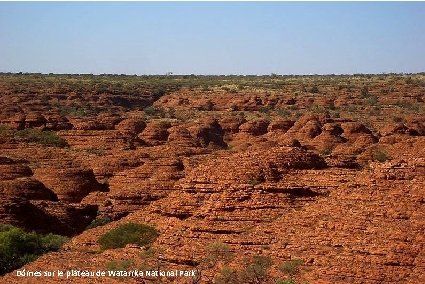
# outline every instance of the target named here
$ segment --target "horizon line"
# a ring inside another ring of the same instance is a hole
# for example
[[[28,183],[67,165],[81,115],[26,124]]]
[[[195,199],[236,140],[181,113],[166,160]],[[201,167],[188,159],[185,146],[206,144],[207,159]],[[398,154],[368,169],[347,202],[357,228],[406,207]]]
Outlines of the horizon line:
[[[64,75],[77,76],[118,76],[141,77],[145,76],[170,77],[175,77],[190,76],[194,77],[198,76],[223,77],[263,77],[267,76],[271,77],[300,76],[380,76],[403,75],[425,75],[425,70],[420,72],[392,72],[370,73],[327,73],[291,74],[279,74],[274,72],[267,74],[193,74],[195,73],[187,74],[175,74],[171,72],[163,74],[134,74],[120,73],[122,74],[114,73],[57,73],[51,72],[47,73],[39,72],[6,72],[0,71],[0,75],[33,75],[56,76]]]

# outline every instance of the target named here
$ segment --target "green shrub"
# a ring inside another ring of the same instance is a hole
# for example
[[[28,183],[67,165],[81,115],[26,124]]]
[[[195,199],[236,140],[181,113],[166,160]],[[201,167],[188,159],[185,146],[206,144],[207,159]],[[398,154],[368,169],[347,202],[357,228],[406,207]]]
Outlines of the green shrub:
[[[253,178],[247,182],[249,183],[249,184],[253,186],[255,186],[260,184],[265,180],[263,180],[259,178]]]
[[[332,117],[335,118],[340,118],[340,112],[335,111],[335,112],[332,113]]]
[[[29,143],[35,143],[40,144],[46,146],[62,147],[66,147],[68,145],[66,141],[62,138],[58,136],[55,132],[51,131],[42,131],[37,129],[27,128],[29,129],[19,130],[14,133],[15,138],[21,139]]]
[[[10,129],[10,128],[5,125],[0,124],[0,134],[7,133],[9,133]]]
[[[42,246],[44,251],[55,251],[59,250],[62,246],[68,239],[68,238],[63,236],[50,233],[49,234],[41,236],[41,240]]]
[[[61,116],[67,116],[69,115],[77,117],[85,117],[91,114],[95,114],[95,112],[87,109],[85,108],[73,106],[71,107],[65,107],[59,106],[59,108]]]
[[[292,277],[298,273],[299,271],[299,266],[302,265],[303,261],[299,259],[295,259],[293,260],[287,261],[283,263],[279,266],[279,270],[280,270],[285,273],[290,275]]]
[[[128,244],[136,244],[142,246],[146,246],[152,243],[159,235],[158,231],[154,228],[144,224],[128,223],[120,226],[106,233],[100,237],[99,242],[102,249],[120,248],[124,247]]]
[[[29,262],[34,261],[37,257],[46,252],[58,250],[67,240],[67,238],[63,236],[51,234],[43,235],[32,232],[28,233],[21,229],[10,225],[0,225],[0,275],[4,274],[20,267]]]
[[[3,143],[3,139],[5,140],[9,138],[10,136],[11,138],[11,133],[12,133],[11,129],[5,125],[1,125],[0,123],[0,143]]]
[[[43,94],[42,96],[41,94],[40,100],[43,105],[47,105],[50,99],[50,98],[47,94]]]
[[[268,269],[271,267],[272,263],[271,257],[267,256],[258,255],[253,257],[251,261],[244,271],[240,272],[240,276],[244,283],[253,283],[253,281],[258,281],[260,282],[265,281],[268,276],[267,273]]]
[[[317,86],[313,86],[310,91],[312,93],[319,93],[319,90]]]
[[[280,280],[280,279],[276,281],[276,284],[296,284],[296,281],[292,279]]]
[[[374,95],[370,95],[366,100],[367,104],[372,105],[370,106],[374,106],[378,104],[378,98]]]
[[[285,118],[290,116],[291,114],[291,112],[285,109],[278,109],[274,112],[278,115]]]
[[[149,106],[145,108],[144,107],[144,112],[148,115],[154,115],[156,110],[155,109],[153,106]]]
[[[346,107],[346,111],[351,113],[356,112],[357,112],[358,107],[355,105],[349,105]]]
[[[421,111],[421,109],[420,105],[409,101],[403,100],[399,100],[395,102],[395,106],[396,105],[400,107],[417,113]]]
[[[204,105],[199,108],[200,110],[209,111],[213,111],[214,109],[214,103],[210,100],[209,100],[204,104],[206,105]]]
[[[106,263],[106,266],[107,270],[112,271],[125,271],[129,269],[134,263],[132,260],[126,259],[124,260],[113,260]]]
[[[261,113],[269,113],[271,111],[271,107],[269,106],[263,106],[259,107],[258,111]]]
[[[157,87],[152,91],[152,93],[153,97],[158,99],[159,98],[165,95],[167,91],[165,87],[161,86]]]
[[[143,251],[143,252],[140,253],[140,257],[143,259],[150,259],[156,256],[157,255],[157,251],[151,248],[147,248],[149,249]]]
[[[232,253],[230,249],[230,246],[224,243],[220,242],[214,242],[210,244],[209,244],[206,249],[207,255],[207,260],[213,263],[215,263],[220,260],[226,262],[230,261],[232,257]]]
[[[327,147],[325,148],[320,151],[320,155],[323,156],[328,156],[332,154],[332,149],[331,147]]]
[[[380,93],[381,91],[381,94],[385,95],[389,94],[390,91],[389,88],[384,88],[386,89],[381,89]]]
[[[95,228],[96,227],[105,225],[111,222],[112,220],[108,217],[103,217],[101,218],[97,218],[91,222],[92,223],[87,226],[87,229]]]
[[[150,106],[145,108],[144,107],[144,111],[146,115],[151,116],[156,116],[164,118],[166,114],[166,113],[163,109],[159,108],[155,108],[154,106]]]
[[[393,122],[397,123],[401,123],[405,121],[404,120],[403,118],[398,116],[394,116],[393,118]]]
[[[222,268],[217,276],[215,276],[214,281],[214,283],[219,284],[237,284],[241,283],[239,279],[237,271],[236,271],[226,266]]]
[[[364,86],[361,90],[361,95],[363,98],[367,98],[370,97],[370,94],[367,86]]]
[[[328,111],[322,106],[317,105],[313,105],[310,109],[310,111],[317,114],[324,113],[328,113]]]
[[[373,152],[373,159],[374,161],[383,162],[387,161],[389,158],[388,154],[385,152],[381,150],[377,150]]]

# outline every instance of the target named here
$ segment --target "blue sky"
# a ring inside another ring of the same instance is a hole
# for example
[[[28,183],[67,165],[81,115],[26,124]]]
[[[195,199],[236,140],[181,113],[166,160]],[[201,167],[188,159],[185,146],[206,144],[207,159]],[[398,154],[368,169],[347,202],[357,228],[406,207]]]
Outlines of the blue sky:
[[[425,2],[214,2],[25,2],[0,2],[0,72],[89,73],[164,74],[168,72],[179,74],[320,74],[403,72],[425,72]]]

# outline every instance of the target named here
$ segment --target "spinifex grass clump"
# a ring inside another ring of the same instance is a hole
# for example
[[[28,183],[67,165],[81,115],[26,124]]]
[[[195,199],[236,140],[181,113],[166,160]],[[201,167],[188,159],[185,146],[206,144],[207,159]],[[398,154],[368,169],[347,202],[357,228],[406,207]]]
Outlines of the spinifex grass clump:
[[[290,275],[292,277],[296,275],[299,272],[300,268],[300,267],[303,263],[303,261],[299,259],[295,259],[293,260],[287,261],[283,263],[279,266],[279,270],[280,270],[286,274]]]
[[[19,228],[9,225],[0,224],[0,275],[4,274],[20,267],[27,263],[35,260],[36,258],[44,253],[51,251],[55,251],[59,249],[67,239],[66,237],[58,235],[52,234],[43,235],[32,232],[29,233]]]
[[[128,244],[136,244],[141,246],[145,246],[151,244],[159,235],[158,231],[154,228],[148,225],[143,224],[129,223],[120,225],[120,226],[108,232],[101,236],[99,240],[100,245],[102,249],[120,248],[124,247]]]
[[[97,218],[90,223],[87,227],[87,229],[90,229],[105,225],[111,222],[112,220],[108,217],[104,217],[100,218]]]
[[[122,271],[128,270],[133,264],[134,264],[132,260],[126,259],[124,260],[113,260],[106,263],[106,266],[107,270]]]
[[[30,143],[35,143],[47,146],[64,147],[68,145],[66,141],[62,138],[58,136],[55,132],[51,131],[40,131],[42,130],[27,128],[29,129],[20,130],[15,132],[14,135],[15,138],[23,140]]]
[[[390,158],[386,152],[381,150],[377,150],[373,152],[373,160],[380,162],[385,162],[390,159]]]

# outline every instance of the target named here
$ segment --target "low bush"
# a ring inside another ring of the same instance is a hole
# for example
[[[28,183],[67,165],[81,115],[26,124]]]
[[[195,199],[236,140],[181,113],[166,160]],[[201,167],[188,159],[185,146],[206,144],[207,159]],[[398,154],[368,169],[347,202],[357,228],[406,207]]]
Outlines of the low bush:
[[[261,184],[264,180],[260,178],[253,178],[248,181],[248,182],[251,186],[255,186]]]
[[[326,156],[324,157],[331,155],[332,153],[332,149],[331,147],[327,147],[325,148],[320,151],[320,155],[322,156]]]
[[[278,109],[274,112],[278,115],[285,118],[289,117],[291,114],[291,112],[285,109]]]
[[[370,106],[374,106],[378,104],[378,100],[377,96],[373,95],[370,95],[366,100],[367,104],[372,105]]]
[[[0,124],[0,134],[7,133],[5,134],[9,133],[10,129],[10,128],[5,125]]]
[[[12,133],[9,127],[0,124],[0,143],[4,143],[6,141],[11,137],[11,133]]]
[[[361,90],[361,95],[363,98],[367,98],[370,97],[371,93],[370,95],[369,90],[367,86],[364,86]]]
[[[166,94],[167,91],[165,87],[161,86],[159,86],[155,88],[154,89],[152,92],[153,97],[157,99],[158,99]]]
[[[396,105],[402,108],[412,111],[416,113],[418,113],[422,110],[421,109],[420,105],[413,102],[408,101],[404,100],[399,100],[395,102],[395,106]]]
[[[208,261],[214,264],[218,261],[222,261],[226,263],[231,260],[231,259],[233,255],[230,249],[230,246],[224,243],[220,242],[214,242],[210,244],[209,244],[206,249],[207,255],[207,261]]]
[[[276,284],[296,284],[296,281],[292,279],[280,280],[280,279],[276,281]]]
[[[218,275],[216,275],[214,279],[214,283],[221,284],[239,284],[241,283],[239,279],[238,272],[230,268],[225,266],[219,271]]]
[[[397,123],[401,123],[405,121],[404,120],[403,118],[398,116],[394,116],[393,118],[393,122]]]
[[[241,281],[242,279],[244,283],[255,283],[255,281],[258,281],[259,283],[263,282],[269,277],[267,273],[268,269],[271,267],[272,263],[271,257],[267,256],[258,255],[253,257],[251,261],[244,271],[243,270],[240,274]]]
[[[145,108],[144,107],[144,112],[148,115],[154,115],[156,111],[156,110],[153,106],[149,106]]]
[[[287,261],[283,263],[279,266],[279,270],[280,270],[286,274],[290,275],[292,277],[298,273],[300,265],[302,265],[303,261],[299,259],[295,259],[293,260]]]
[[[373,152],[373,160],[376,161],[380,162],[384,162],[390,159],[389,158],[389,157],[387,153],[381,150],[377,150]]]
[[[263,106],[259,107],[258,111],[261,113],[268,113],[270,112],[272,108],[269,106]]]
[[[311,93],[315,93],[315,94],[319,93],[319,88],[317,86],[313,86],[310,90]]]
[[[46,252],[59,250],[63,244],[67,241],[67,238],[63,236],[52,234],[43,235],[32,232],[26,232],[20,228],[15,227],[11,225],[0,225],[0,275],[1,275],[14,270],[24,265],[29,262],[34,261],[39,256]]]
[[[84,117],[95,114],[96,112],[91,110],[85,109],[87,108],[73,106],[71,107],[65,107],[59,106],[60,114],[62,116],[69,116],[69,115],[77,117]]]
[[[157,108],[153,106],[149,106],[143,109],[146,115],[150,116],[154,116],[164,118],[166,116],[166,112],[161,108]]]
[[[58,136],[55,132],[51,131],[42,131],[37,129],[27,128],[29,129],[19,130],[14,133],[14,137],[29,143],[35,143],[40,144],[45,146],[64,147],[68,146],[67,141],[62,138]]]
[[[106,269],[110,271],[125,271],[129,269],[134,263],[133,261],[129,259],[124,259],[126,260],[113,260],[106,263]]]
[[[151,244],[159,235],[158,231],[154,228],[148,225],[142,224],[131,223],[127,223],[120,226],[106,233],[100,237],[99,242],[102,249],[107,249],[120,248],[124,247],[128,244],[134,244],[142,246],[146,246]]]
[[[228,266],[224,266],[215,277],[214,280],[215,283],[223,284],[227,284],[258,283],[268,283],[268,280],[272,280],[272,279],[267,272],[271,266],[272,262],[271,258],[267,256],[260,256],[253,256],[253,258],[247,262],[247,266],[242,271],[234,270]]]
[[[96,227],[105,225],[111,222],[112,220],[108,217],[103,217],[101,218],[97,218],[90,223],[87,227],[87,229],[95,228]]]

